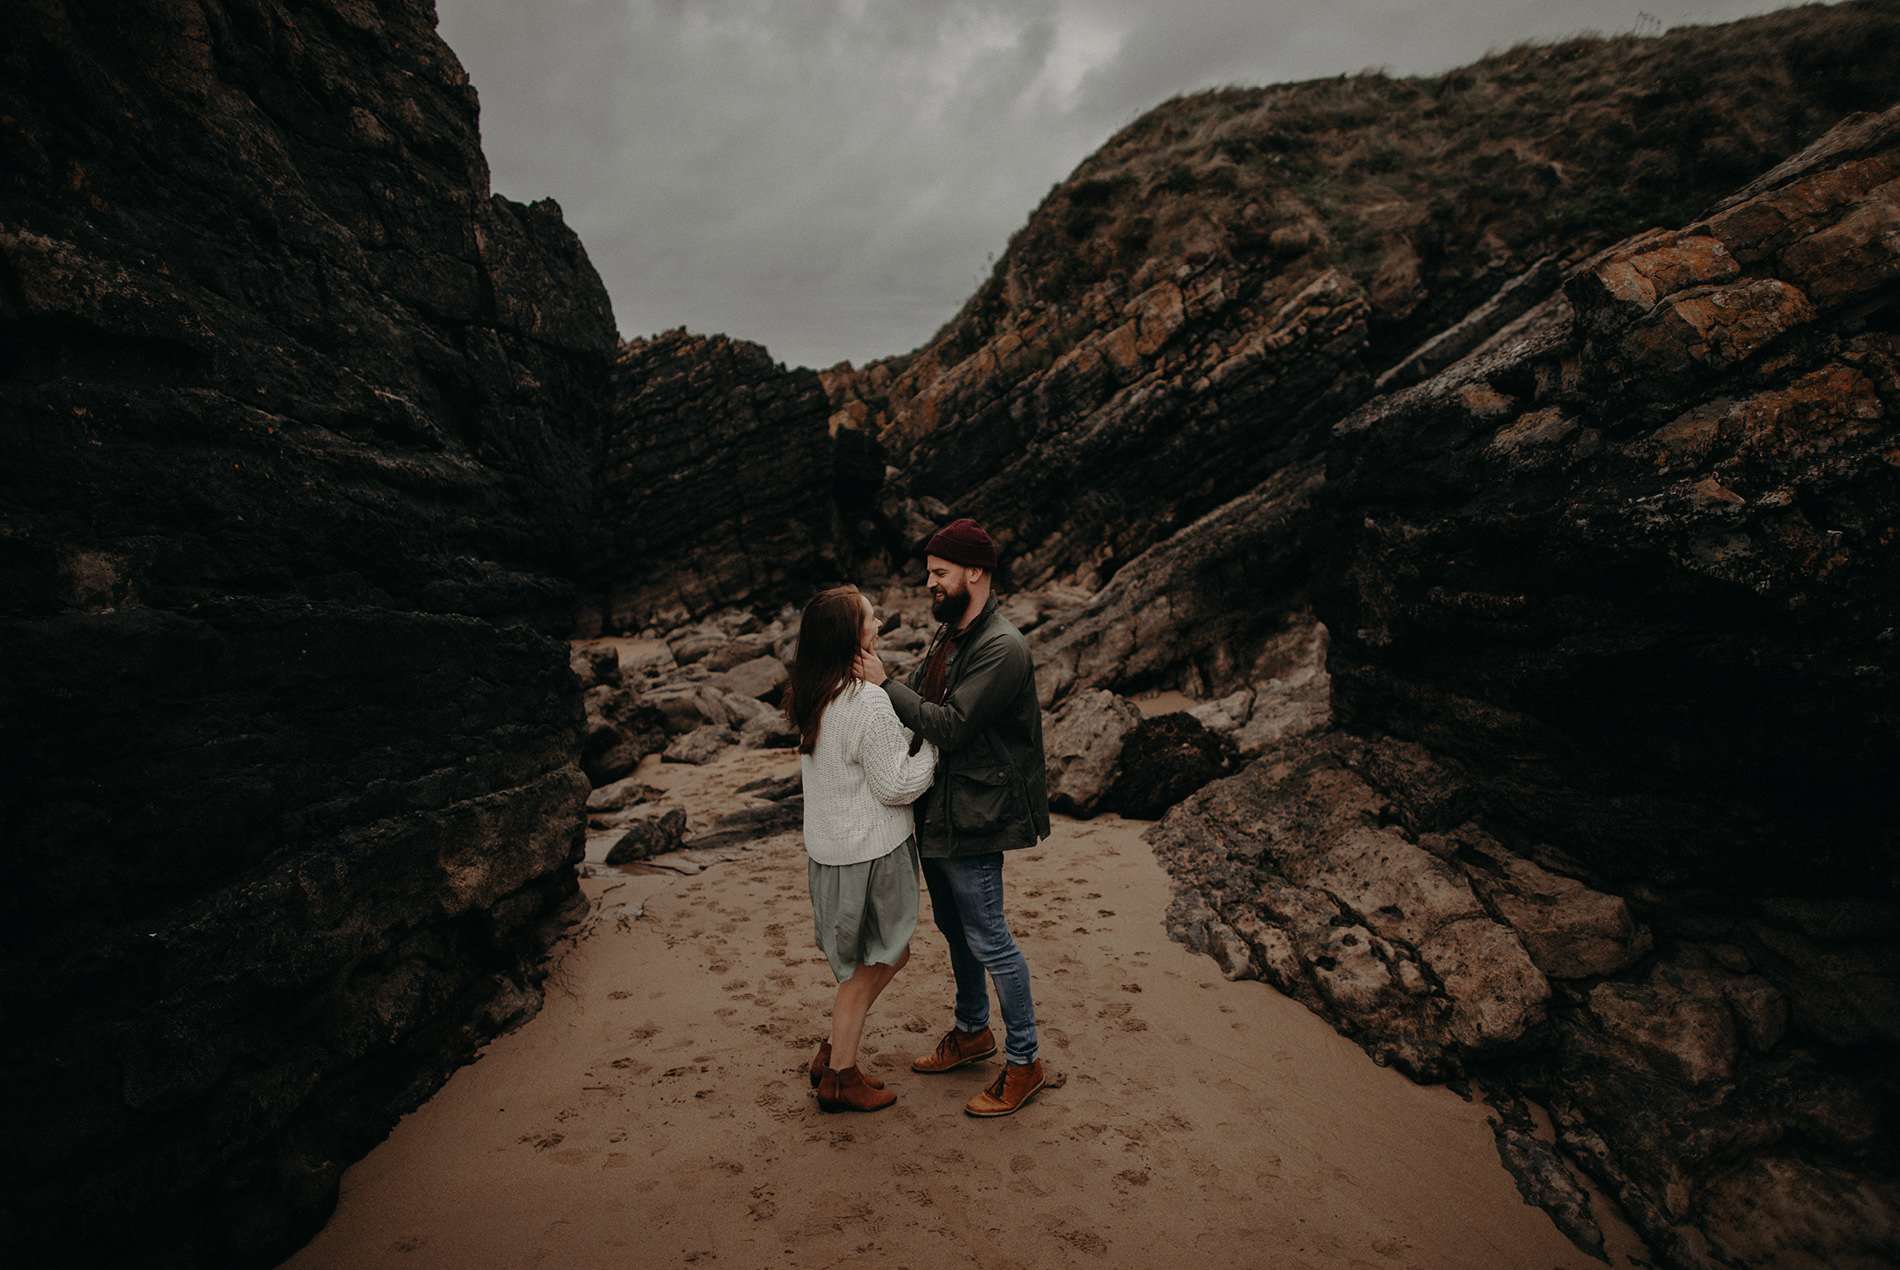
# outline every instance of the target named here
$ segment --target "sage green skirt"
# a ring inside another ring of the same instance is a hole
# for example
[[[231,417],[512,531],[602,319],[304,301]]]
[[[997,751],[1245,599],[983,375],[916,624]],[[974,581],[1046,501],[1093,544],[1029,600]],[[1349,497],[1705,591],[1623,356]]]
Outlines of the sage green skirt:
[[[814,914],[816,944],[825,954],[838,983],[850,979],[860,963],[896,965],[915,932],[919,915],[920,863],[914,835],[879,859],[840,866],[826,865],[808,859],[808,879]]]

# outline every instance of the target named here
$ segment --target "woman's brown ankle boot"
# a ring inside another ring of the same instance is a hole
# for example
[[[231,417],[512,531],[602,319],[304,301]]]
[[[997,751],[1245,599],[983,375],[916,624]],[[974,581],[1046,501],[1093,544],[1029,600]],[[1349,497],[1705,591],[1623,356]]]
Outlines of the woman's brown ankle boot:
[[[828,1038],[819,1043],[817,1052],[810,1065],[809,1078],[811,1086],[816,1089],[820,1082],[823,1071],[831,1065],[831,1045]],[[884,1082],[879,1078],[869,1073],[862,1073],[865,1083],[876,1089],[884,1089]]]
[[[893,1104],[898,1099],[894,1091],[869,1085],[856,1065],[840,1071],[824,1067],[816,1090],[820,1109],[826,1112],[851,1111],[875,1111]]]

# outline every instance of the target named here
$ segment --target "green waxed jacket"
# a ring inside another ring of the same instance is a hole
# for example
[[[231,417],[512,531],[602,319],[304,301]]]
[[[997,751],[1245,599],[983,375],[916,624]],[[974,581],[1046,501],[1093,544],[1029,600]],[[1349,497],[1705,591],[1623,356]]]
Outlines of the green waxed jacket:
[[[967,856],[1029,847],[1050,833],[1041,716],[1030,653],[1022,633],[999,614],[994,596],[953,652],[947,668],[945,699],[941,706],[927,702],[918,694],[929,659],[929,651],[903,683],[890,679],[884,685],[901,722],[940,747],[935,782],[915,804],[918,845],[924,857]],[[947,636],[947,628],[938,630],[930,650]]]

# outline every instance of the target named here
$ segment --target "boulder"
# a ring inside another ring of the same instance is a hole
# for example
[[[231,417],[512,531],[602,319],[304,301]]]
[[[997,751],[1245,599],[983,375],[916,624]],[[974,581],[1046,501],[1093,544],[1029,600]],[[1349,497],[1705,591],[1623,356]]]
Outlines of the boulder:
[[[699,765],[710,761],[725,749],[737,744],[738,737],[729,726],[709,723],[673,740],[663,752],[663,761]]]
[[[707,682],[721,691],[747,698],[776,703],[788,677],[787,669],[776,656],[767,652],[727,667],[713,674]],[[705,664],[712,665],[710,657]]]
[[[587,690],[584,699],[586,729],[581,758],[581,767],[595,788],[619,781],[631,774],[643,758],[664,749],[670,725],[665,715],[616,683],[601,683]]]
[[[1155,819],[1186,796],[1233,770],[1233,755],[1221,739],[1184,712],[1140,720],[1127,734],[1122,744],[1118,769],[1104,802],[1107,808],[1137,819]]]
[[[739,743],[749,748],[771,748],[778,749],[796,747],[800,738],[779,710],[771,709],[747,720],[739,729]]]
[[[621,674],[618,649],[609,644],[577,644],[571,649],[569,662],[583,690],[605,685],[619,686]]]
[[[606,785],[594,788],[587,798],[586,809],[590,817],[602,814],[616,812],[654,800],[660,796],[660,791],[651,786],[640,783],[635,777],[629,776]]]
[[[606,865],[617,866],[635,862],[680,849],[686,825],[686,812],[675,807],[658,816],[635,820],[627,824],[608,848],[605,858]]]
[[[1551,988],[1514,932],[1491,917],[1461,870],[1383,820],[1386,799],[1361,776],[1366,748],[1334,736],[1297,741],[1188,797],[1145,835],[1183,893],[1192,890],[1195,900],[1170,918],[1170,933],[1217,952],[1225,973],[1261,977],[1326,1017],[1380,1059],[1421,1078],[1457,1073],[1474,1059],[1512,1052],[1536,1032],[1550,1007]]]
[[[1142,721],[1141,711],[1133,703],[1105,689],[1074,694],[1044,723],[1044,747],[1049,804],[1054,811],[1087,818],[1102,810],[1118,771],[1125,739]]]
[[[732,640],[706,653],[697,660],[714,674],[731,671],[748,663],[763,660],[777,661],[774,651],[775,638],[763,632]]]

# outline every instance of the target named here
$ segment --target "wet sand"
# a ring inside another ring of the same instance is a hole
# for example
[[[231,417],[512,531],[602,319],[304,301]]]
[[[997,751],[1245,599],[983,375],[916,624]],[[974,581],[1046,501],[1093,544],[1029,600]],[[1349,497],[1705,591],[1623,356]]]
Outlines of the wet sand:
[[[591,915],[559,951],[542,1013],[492,1045],[345,1175],[338,1213],[289,1268],[494,1267],[1143,1267],[1193,1262],[1290,1270],[1600,1270],[1518,1195],[1493,1146],[1487,1108],[1381,1068],[1316,1017],[1261,983],[1224,981],[1212,963],[1169,942],[1161,925],[1169,883],[1140,836],[1147,824],[1108,818],[1058,820],[1051,840],[1008,858],[1009,914],[1031,967],[1050,1087],[1012,1118],[973,1120],[960,1107],[998,1071],[999,1058],[939,1077],[908,1070],[950,1022],[950,971],[927,901],[911,961],[872,1011],[862,1060],[900,1094],[895,1107],[869,1114],[819,1112],[804,1072],[827,1029],[834,984],[811,936],[803,850],[797,834],[624,871],[592,867],[583,884]],[[797,771],[789,751],[733,752],[707,767],[651,766],[641,773],[688,809],[695,827],[745,802],[740,784]],[[1599,1204],[1615,1265],[1628,1265],[1635,1241]]]

